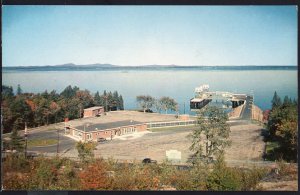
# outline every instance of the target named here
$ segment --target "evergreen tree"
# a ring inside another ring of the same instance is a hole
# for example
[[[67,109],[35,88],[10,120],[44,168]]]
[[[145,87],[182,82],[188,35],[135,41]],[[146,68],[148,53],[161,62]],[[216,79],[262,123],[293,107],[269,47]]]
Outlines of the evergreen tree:
[[[102,105],[101,102],[102,104],[101,99],[101,98],[98,91],[97,91],[94,97],[94,99],[95,105],[100,106]]]
[[[47,90],[45,90],[41,95],[43,98],[48,99],[49,98],[49,94]]]
[[[60,95],[61,95],[66,98],[72,98],[76,96],[76,92],[80,89],[76,86],[73,87],[73,89],[71,85],[70,85],[68,86],[62,91]]]
[[[272,109],[276,107],[278,107],[282,105],[282,103],[280,97],[278,96],[276,90],[273,97],[273,98],[271,102],[272,102]]]
[[[10,137],[11,141],[10,139],[10,146],[11,150],[15,150],[19,152],[23,151],[24,147],[24,140],[20,135],[19,137],[18,130],[19,128],[20,130],[23,126],[22,125],[22,119],[18,118],[14,123],[13,125],[13,129],[11,134]]]
[[[297,106],[298,104],[297,100],[294,98],[293,103],[294,106]]]
[[[291,106],[292,102],[291,99],[287,96],[284,97],[283,105],[284,107]]]
[[[118,92],[116,91],[114,91],[113,94],[113,108],[114,106],[116,110],[120,107],[119,96]]]
[[[113,98],[112,92],[110,90],[107,95],[108,109],[108,110],[112,110],[111,109],[115,104]]]
[[[55,90],[52,90],[49,94],[49,98],[53,101],[58,101],[59,99],[59,94],[57,94]]]
[[[119,97],[119,108],[120,110],[124,110],[124,102],[121,94]]]
[[[13,93],[13,89],[10,85],[9,87],[5,85],[2,85],[2,101],[4,99],[11,98],[15,95]]]
[[[17,95],[21,95],[22,94],[22,90],[20,86],[20,84],[18,84],[17,89]]]

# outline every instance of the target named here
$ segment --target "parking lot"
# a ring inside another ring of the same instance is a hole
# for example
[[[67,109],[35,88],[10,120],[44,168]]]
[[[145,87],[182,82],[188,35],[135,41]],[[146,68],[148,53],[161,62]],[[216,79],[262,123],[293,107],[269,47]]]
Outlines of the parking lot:
[[[118,160],[131,162],[135,160],[140,163],[145,158],[150,158],[162,163],[166,158],[166,150],[177,150],[181,152],[181,161],[183,165],[191,153],[189,149],[192,141],[187,137],[191,132],[192,126],[190,129],[186,127],[182,129],[178,128],[174,129],[169,129],[165,131],[139,133],[130,135],[123,136],[118,139],[116,139],[102,143],[99,143],[95,152],[95,157],[109,158],[113,158]],[[241,165],[258,162],[262,162],[262,156],[264,149],[263,137],[260,135],[261,131],[261,127],[255,124],[243,124],[239,122],[231,126],[230,138],[232,142],[231,146],[225,150],[225,158],[228,164]],[[76,158],[77,154],[76,149],[68,151],[65,156]]]
[[[166,150],[177,150],[181,152],[182,163],[185,163],[191,153],[189,149],[191,142],[188,137],[194,127],[186,128],[173,128],[163,131],[137,133],[124,136],[103,143],[99,143],[95,152],[95,156],[98,157],[108,158],[113,157],[114,159],[131,161],[135,159],[139,161],[147,157],[161,162],[166,159]],[[241,164],[251,161],[261,161],[264,148],[263,138],[261,135],[261,126],[254,124],[246,120],[230,121],[231,130],[230,137],[232,144],[228,149],[227,147],[225,158],[228,163]],[[86,122],[95,123],[101,121],[101,122],[112,121],[118,119],[120,120],[133,119],[143,122],[156,121],[164,121],[177,120],[173,115],[166,115],[143,113],[128,111],[120,112],[110,113],[107,116],[75,120],[69,122],[70,124],[75,125],[81,124]],[[33,139],[48,138],[57,139],[57,129],[60,129],[61,132],[59,136],[59,152],[61,156],[73,158],[77,158],[78,154],[75,148],[76,141],[68,137],[64,136],[63,129],[64,124],[62,122],[60,125],[48,126],[46,130],[41,129],[31,131],[29,135],[29,139]],[[57,145],[51,145],[53,146],[35,147],[29,148],[29,150],[52,155],[56,154],[57,149]]]

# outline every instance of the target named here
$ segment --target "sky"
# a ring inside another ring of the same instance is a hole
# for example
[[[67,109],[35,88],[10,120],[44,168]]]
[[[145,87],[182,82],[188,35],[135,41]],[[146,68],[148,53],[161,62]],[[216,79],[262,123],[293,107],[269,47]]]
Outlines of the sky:
[[[2,66],[26,66],[55,65],[68,63],[81,64],[107,63],[117,65],[181,65],[297,65],[297,11],[296,6],[2,6]]]

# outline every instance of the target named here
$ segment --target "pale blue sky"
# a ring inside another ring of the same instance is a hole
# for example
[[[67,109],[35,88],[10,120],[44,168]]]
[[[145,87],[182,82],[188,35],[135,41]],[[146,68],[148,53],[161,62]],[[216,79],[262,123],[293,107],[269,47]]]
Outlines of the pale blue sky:
[[[297,13],[296,6],[3,6],[2,11],[3,66],[54,65],[68,63],[82,64],[101,63],[108,63],[118,65],[145,65],[154,64],[167,65],[171,64],[182,65],[297,65]]]

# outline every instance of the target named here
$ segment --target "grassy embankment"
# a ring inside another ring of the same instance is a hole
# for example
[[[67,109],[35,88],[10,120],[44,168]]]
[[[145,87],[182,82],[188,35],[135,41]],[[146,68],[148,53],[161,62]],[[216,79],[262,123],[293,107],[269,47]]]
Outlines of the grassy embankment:
[[[47,146],[57,144],[58,141],[55,139],[35,139],[33,140],[29,140],[28,143],[28,147],[32,147]]]

